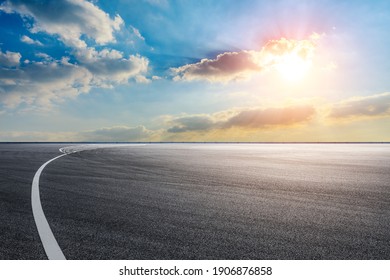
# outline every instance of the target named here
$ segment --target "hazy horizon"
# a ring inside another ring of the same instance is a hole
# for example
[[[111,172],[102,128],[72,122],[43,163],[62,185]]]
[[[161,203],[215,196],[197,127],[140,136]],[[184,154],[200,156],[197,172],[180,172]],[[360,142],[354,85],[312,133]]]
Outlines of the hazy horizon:
[[[193,144],[191,143],[200,144],[260,144],[390,144],[390,142],[382,141],[360,142],[358,141],[352,142],[305,142],[301,141],[297,142],[264,142],[256,141],[258,142],[251,141],[253,142],[223,141],[178,141],[55,141],[51,142],[47,141],[4,141],[0,143],[1,144],[30,144],[28,143],[35,144],[60,144],[64,143],[64,144],[68,143],[75,144],[95,144],[93,143],[100,144],[124,144],[128,143],[130,144],[135,143],[158,144],[170,143],[175,144]]]

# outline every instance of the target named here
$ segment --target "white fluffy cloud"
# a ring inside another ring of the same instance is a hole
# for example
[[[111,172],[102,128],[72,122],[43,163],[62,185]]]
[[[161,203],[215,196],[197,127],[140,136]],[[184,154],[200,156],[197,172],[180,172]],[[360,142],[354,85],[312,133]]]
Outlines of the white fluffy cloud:
[[[137,82],[146,82],[150,81],[143,75],[147,72],[149,63],[148,59],[139,55],[125,55],[121,52],[107,47],[99,47],[99,51],[93,46],[89,46],[83,38],[87,37],[100,46],[115,41],[115,31],[119,30],[124,23],[119,14],[112,18],[93,3],[83,0],[48,1],[7,0],[0,5],[0,10],[7,13],[17,13],[26,18],[32,19],[32,25],[29,29],[31,33],[42,32],[56,36],[72,49],[71,53],[72,59],[64,58],[57,60],[44,53],[37,52],[35,55],[39,62],[26,60],[20,64],[22,54],[8,51],[4,53],[0,51],[0,101],[8,108],[16,108],[20,105],[25,104],[34,109],[50,108],[53,104],[89,91],[91,87],[109,87],[126,83],[131,79]],[[24,34],[19,40],[27,44],[42,45],[40,41],[34,40]],[[142,37],[138,30],[134,29],[138,36]]]
[[[25,35],[24,35],[21,37],[21,41],[27,44],[34,45],[43,46],[43,44],[38,40],[34,40],[29,37]]]
[[[124,57],[122,52],[116,50],[104,49],[101,51],[96,51],[93,47],[75,51],[75,55],[80,63],[94,76],[94,84],[98,86],[108,86],[117,83],[123,83],[127,82],[129,78],[135,77],[136,78],[147,71],[149,60],[138,55],[131,55],[127,58]]]
[[[106,50],[95,54],[98,57],[92,57],[79,64],[74,64],[69,62],[68,58],[63,58],[60,60],[55,60],[45,54],[36,54],[39,56],[44,56],[45,61],[19,64],[20,54],[12,53],[0,53],[0,64],[8,67],[0,67],[0,102],[10,109],[15,108],[22,104],[26,104],[35,109],[50,109],[53,103],[58,103],[63,101],[67,98],[74,98],[80,94],[89,92],[91,87],[109,87],[121,83],[125,83],[131,78],[143,77],[141,74],[147,70],[148,64],[148,60],[139,56],[131,56],[125,59],[120,52]]]
[[[0,49],[0,68],[3,67],[14,67],[19,65],[20,64],[21,54],[17,52],[6,51],[4,54]]]
[[[80,66],[69,63],[66,58],[59,61],[31,62],[23,65],[15,69],[5,68],[0,68],[0,100],[7,108],[14,108],[22,104],[26,104],[36,108],[45,109],[50,108],[53,102],[57,103],[62,101],[66,98],[72,98],[83,92],[88,92],[92,79],[92,74],[86,69]]]
[[[66,45],[77,48],[84,48],[88,46],[85,41],[80,38],[84,35],[93,40],[98,44],[104,44],[115,41],[114,32],[120,29],[123,23],[123,19],[118,15],[112,18],[98,7],[92,3],[84,0],[45,1],[11,0],[6,0],[0,7],[4,12],[11,13],[15,12],[25,17],[29,17],[34,19],[34,23],[30,30],[32,33],[41,32],[45,32],[53,35],[57,35]]]

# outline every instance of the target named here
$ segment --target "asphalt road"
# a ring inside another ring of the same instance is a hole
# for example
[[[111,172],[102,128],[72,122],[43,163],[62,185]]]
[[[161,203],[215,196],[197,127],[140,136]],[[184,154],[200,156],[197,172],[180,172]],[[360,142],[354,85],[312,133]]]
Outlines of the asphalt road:
[[[32,213],[31,204],[31,186],[34,175],[38,168],[46,161],[59,154],[58,149],[64,145],[50,144],[0,144],[0,259],[47,259],[37,232]]]
[[[55,237],[67,259],[390,259],[390,144],[377,145],[263,144],[153,144],[143,146],[107,148],[83,151],[65,156],[49,164],[42,173],[40,185],[42,206]],[[17,146],[0,145],[1,171],[1,214],[0,257],[8,259],[33,258],[45,258],[32,218],[30,200],[31,182],[35,172],[45,161],[59,154],[58,147],[53,145]]]

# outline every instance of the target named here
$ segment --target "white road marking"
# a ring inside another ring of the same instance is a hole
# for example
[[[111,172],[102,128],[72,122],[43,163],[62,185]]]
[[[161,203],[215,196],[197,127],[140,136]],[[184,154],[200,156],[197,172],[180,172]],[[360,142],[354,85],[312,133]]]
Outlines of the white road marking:
[[[31,195],[33,216],[37,227],[40,238],[47,256],[49,260],[67,260],[63,253],[56,240],[48,223],[43,211],[40,198],[39,185],[39,179],[41,174],[43,170],[48,164],[57,159],[66,155],[73,153],[79,152],[84,150],[95,149],[106,147],[112,147],[135,146],[145,146],[145,144],[124,144],[120,145],[116,144],[112,145],[103,144],[99,145],[90,144],[88,145],[80,145],[60,148],[59,151],[63,154],[56,157],[44,163],[37,171],[34,176],[32,184],[32,190]]]
[[[65,153],[52,159],[43,164],[38,170],[33,178],[32,187],[31,200],[32,198],[32,210],[34,218],[38,231],[41,240],[45,251],[47,256],[49,260],[66,260],[66,259],[53,234],[45,216],[42,207],[40,198],[39,185],[39,179],[42,172],[45,167],[51,162],[57,159],[66,155],[68,155]]]

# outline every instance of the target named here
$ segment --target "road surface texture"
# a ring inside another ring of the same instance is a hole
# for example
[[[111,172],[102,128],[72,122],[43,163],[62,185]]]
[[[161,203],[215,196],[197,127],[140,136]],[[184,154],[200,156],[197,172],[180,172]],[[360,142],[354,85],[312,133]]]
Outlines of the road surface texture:
[[[59,154],[58,149],[65,145],[29,144],[0,144],[0,259],[47,259],[37,232],[33,217],[31,206],[31,186],[34,175],[38,168],[46,161]]]
[[[70,154],[53,161],[44,169],[40,178],[40,189],[42,206],[53,233],[67,259],[390,259],[390,145],[386,144],[152,144],[143,146],[123,146],[86,150]],[[60,154],[58,145],[1,145],[1,210],[2,216],[0,257],[5,258],[26,258],[33,259],[45,257],[32,217],[30,200],[31,182],[35,172],[44,162]]]

